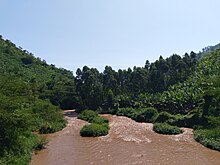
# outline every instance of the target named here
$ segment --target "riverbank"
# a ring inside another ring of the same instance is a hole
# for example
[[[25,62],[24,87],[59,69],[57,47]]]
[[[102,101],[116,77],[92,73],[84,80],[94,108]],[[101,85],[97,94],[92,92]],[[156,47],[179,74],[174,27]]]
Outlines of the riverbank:
[[[121,116],[103,115],[103,116],[108,118],[110,122],[110,130],[107,136],[93,138],[81,137],[79,131],[87,122],[77,119],[75,111],[65,111],[65,115],[68,121],[68,126],[61,131],[48,136],[50,141],[44,150],[40,151],[37,155],[34,155],[30,165],[58,165],[62,164],[69,165],[82,165],[89,164],[100,165],[98,164],[114,165],[118,164],[127,165],[139,164],[148,165],[162,164],[164,165],[172,164],[205,165],[216,165],[220,164],[220,152],[211,150],[204,147],[193,139],[192,129],[184,128],[184,133],[177,135],[161,135],[156,133],[152,130],[153,126],[151,123],[138,123],[126,117]]]

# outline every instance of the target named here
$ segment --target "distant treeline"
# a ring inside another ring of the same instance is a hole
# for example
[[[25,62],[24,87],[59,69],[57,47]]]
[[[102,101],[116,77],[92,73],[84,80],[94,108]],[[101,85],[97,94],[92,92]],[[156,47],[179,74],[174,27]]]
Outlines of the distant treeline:
[[[113,103],[113,99],[117,96],[137,97],[141,94],[153,94],[167,90],[170,86],[179,83],[181,83],[188,79],[188,78],[195,69],[195,67],[198,61],[196,53],[192,52],[191,51],[190,55],[186,53],[183,57],[175,54],[166,59],[161,56],[158,60],[153,63],[151,63],[147,60],[144,67],[135,67],[132,69],[123,70],[119,69],[118,71],[113,70],[110,66],[106,66],[104,72],[100,73],[96,68],[89,68],[85,65],[82,70],[77,68],[75,82],[77,91],[81,99],[80,106],[91,109],[104,108],[111,108]]]

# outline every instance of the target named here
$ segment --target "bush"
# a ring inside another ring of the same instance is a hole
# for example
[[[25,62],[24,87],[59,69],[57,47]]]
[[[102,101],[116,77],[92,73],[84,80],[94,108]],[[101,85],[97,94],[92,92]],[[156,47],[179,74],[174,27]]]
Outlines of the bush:
[[[35,150],[41,150],[45,148],[45,146],[48,142],[47,138],[44,136],[38,136],[37,141],[34,147]]]
[[[137,109],[134,109],[130,107],[126,107],[128,108],[120,108],[116,111],[116,115],[120,116],[124,116],[134,119],[136,118]]]
[[[80,135],[84,137],[91,137],[104,136],[108,134],[108,131],[109,129],[107,125],[101,124],[91,123],[93,124],[85,125],[80,131]]]
[[[99,116],[98,113],[91,110],[84,110],[83,112],[78,115],[78,118],[89,122],[92,124],[86,125],[80,130],[80,135],[84,137],[90,137],[103,136],[108,134],[109,127],[108,124],[108,119],[104,118]]]
[[[220,116],[215,117],[217,116],[207,116],[207,118],[209,126],[213,128],[214,127],[220,127]]]
[[[164,112],[159,113],[159,114],[156,119],[155,122],[158,123],[162,123],[166,122],[171,119],[174,119],[173,115],[169,114],[169,113],[164,111]]]
[[[157,110],[156,109],[152,107],[144,108],[138,108],[136,109],[129,107],[125,108],[120,108],[116,111],[116,115],[121,116],[125,116],[130,118],[138,122],[152,122],[157,118],[158,114]]]
[[[41,134],[45,134],[52,133],[62,130],[66,125],[66,120],[65,120],[61,122],[51,123],[46,122],[42,123],[41,127],[39,129],[39,133]]]
[[[137,113],[135,120],[138,122],[152,122],[157,118],[158,114],[157,110],[155,108],[151,107],[148,108],[140,109]]]
[[[26,56],[28,57],[25,57],[21,58],[22,63],[26,65],[34,63],[33,62],[33,61],[32,57]]]
[[[90,110],[86,110],[82,111],[78,116],[78,119],[80,119],[90,122],[92,122],[93,119],[97,117],[98,117],[98,113],[94,111]]]
[[[209,129],[199,129],[194,131],[194,139],[203,145],[209,148],[220,151],[220,127],[215,127],[217,128]]]
[[[66,125],[67,121],[65,120],[61,110],[58,107],[54,106],[48,102],[39,100],[37,100],[33,109],[33,113],[34,113],[36,117],[37,125],[39,132],[39,133],[43,134],[52,133],[63,129]]]
[[[163,134],[167,134],[172,135],[172,134],[176,135],[174,134],[179,134],[183,132],[181,129],[176,126],[172,126],[166,123],[155,123],[153,126],[153,130],[158,133]]]
[[[110,122],[108,120],[108,119],[98,116],[94,118],[93,118],[91,122],[92,123],[101,124]]]
[[[171,125],[175,125],[179,127],[187,127],[191,128],[195,127],[200,124],[201,118],[200,119],[199,114],[190,114],[184,115],[176,114],[178,115],[173,115],[172,118],[166,121],[168,123]]]
[[[48,123],[44,123],[44,125],[43,123],[39,130],[39,133],[42,134],[46,134],[56,132],[56,128],[52,126],[52,125]]]

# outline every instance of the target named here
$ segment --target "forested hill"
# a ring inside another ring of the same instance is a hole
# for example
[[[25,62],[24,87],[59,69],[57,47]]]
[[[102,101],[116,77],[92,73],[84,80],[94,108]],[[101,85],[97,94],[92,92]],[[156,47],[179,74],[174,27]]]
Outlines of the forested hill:
[[[6,81],[1,81],[1,85],[4,86],[9,83],[9,84],[13,83],[18,80],[26,85],[32,93],[41,99],[48,99],[55,105],[59,106],[63,109],[67,109],[75,107],[75,100],[74,100],[76,92],[75,89],[74,77],[72,72],[62,68],[57,68],[53,65],[48,65],[45,60],[41,60],[40,58],[35,58],[33,54],[27,51],[22,49],[21,47],[17,48],[15,44],[8,40],[3,40],[1,36],[0,41],[0,73],[1,79],[6,79]]]
[[[189,78],[189,77],[194,70],[196,65],[198,61],[197,54],[193,52],[189,54],[184,54],[183,57],[179,55],[175,54],[165,59],[161,56],[155,62],[150,64],[147,59],[146,63],[144,67],[134,67],[133,70],[129,68],[127,70],[123,70],[119,69],[118,71],[113,70],[110,66],[106,66],[103,73],[99,73],[97,69],[84,66],[82,70],[77,68],[76,77],[76,87],[82,99],[83,105],[91,109],[96,109],[105,105],[108,107],[113,103],[108,101],[119,96],[124,99],[127,97],[131,97],[136,98],[141,94],[153,94],[167,90],[170,86],[178,83],[182,83]]]
[[[214,46],[208,46],[202,49],[202,52],[199,52],[198,55],[198,59],[201,59],[203,56],[208,55],[212,52],[213,52],[218,49],[220,48],[220,43]]]
[[[162,100],[166,102],[165,100],[161,98],[167,94],[167,99],[173,100],[177,97],[183,99],[185,99],[192,100],[199,95],[198,87],[198,83],[193,83],[189,89],[189,85],[199,74],[202,78],[201,72],[208,72],[208,69],[210,73],[219,72],[211,69],[211,68],[219,66],[215,63],[218,61],[214,61],[209,65],[205,65],[211,62],[211,59],[215,59],[213,54],[218,54],[218,50],[219,44],[217,45],[204,48],[201,55],[201,52],[197,54],[193,52],[185,54],[181,56],[176,54],[171,55],[170,57],[165,59],[161,56],[155,62],[151,63],[147,60],[144,67],[134,67],[133,69],[121,70],[116,71],[111,68],[111,66],[106,66],[102,74],[95,68],[90,68],[85,66],[81,69],[77,69],[75,81],[77,91],[80,97],[80,105],[82,109],[88,108],[91,109],[98,109],[96,108],[106,109],[118,107],[125,107],[154,106],[162,110],[164,110],[163,106],[159,106]],[[173,113],[182,112],[180,113],[185,113],[192,109],[192,107],[197,105],[186,102],[183,104],[173,106],[175,110],[169,110]],[[172,96],[173,89],[183,88],[181,87],[185,85],[185,89],[190,91],[183,91],[178,94],[180,96]],[[195,92],[192,97],[190,90]],[[198,81],[202,81],[204,79],[197,79]],[[203,64],[205,66],[199,68]],[[194,94],[198,91],[198,95]],[[178,103],[178,100],[173,101]],[[170,106],[168,103],[167,108]],[[210,67],[210,69],[206,68]]]
[[[32,149],[40,149],[46,141],[31,132],[35,131],[42,133],[51,133],[60,130],[65,126],[66,122],[63,118],[60,108],[65,109],[73,109],[76,105],[76,95],[74,78],[73,73],[64,69],[59,69],[52,65],[48,65],[45,61],[35,57],[27,51],[21,48],[17,48],[15,44],[8,40],[4,40],[0,35],[0,164],[14,165],[19,164],[17,165],[27,164],[31,157]]]

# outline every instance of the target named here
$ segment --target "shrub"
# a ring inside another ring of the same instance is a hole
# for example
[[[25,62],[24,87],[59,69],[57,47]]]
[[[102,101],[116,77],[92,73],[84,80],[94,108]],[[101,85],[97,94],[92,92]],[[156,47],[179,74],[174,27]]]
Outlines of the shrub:
[[[77,116],[79,117],[78,118],[89,122],[92,124],[85,125],[80,131],[80,135],[84,137],[90,137],[103,136],[108,134],[109,127],[108,124],[108,119],[104,118],[99,116],[98,113],[91,110],[85,110]]]
[[[172,126],[166,123],[155,123],[153,126],[153,130],[158,133],[163,134],[168,134],[170,135],[175,134],[179,134],[183,132],[181,129],[176,126]]]
[[[110,122],[108,120],[108,119],[98,116],[94,118],[93,118],[91,122],[92,123],[101,124]]]
[[[48,123],[44,123],[44,125],[43,123],[39,130],[39,133],[42,134],[46,134],[56,132],[54,127],[52,127],[52,125]]]
[[[42,124],[39,129],[39,133],[41,134],[45,134],[52,133],[62,130],[66,125],[66,121],[64,119],[62,122],[58,123],[59,122],[50,123],[46,122],[42,123]]]
[[[90,122],[92,122],[93,119],[97,117],[98,117],[98,113],[94,111],[90,110],[86,110],[82,111],[78,116],[78,119],[80,119]]]
[[[208,119],[209,126],[214,127],[220,127],[220,116],[215,117],[217,116],[207,116],[207,121]]]
[[[209,148],[214,149],[220,151],[220,127],[215,127],[217,128],[209,129],[199,129],[194,131],[194,139],[203,145]]]
[[[29,57],[25,57],[21,58],[22,63],[26,65],[31,64],[33,63],[33,59],[32,58],[28,56]]]
[[[126,107],[128,108],[120,108],[116,111],[116,115],[120,116],[124,116],[134,119],[136,118],[136,112],[137,110],[130,107]]]
[[[156,119],[155,122],[158,123],[163,123],[169,120],[170,119],[174,119],[173,116],[174,115],[169,114],[169,113],[164,111],[164,112],[159,113],[159,114]]]
[[[33,113],[35,114],[38,127],[39,133],[43,134],[52,133],[61,130],[65,127],[67,122],[64,118],[61,110],[57,107],[50,104],[49,102],[43,101],[37,100],[33,109]]]
[[[32,147],[36,150],[41,150],[45,148],[45,146],[48,142],[47,138],[44,136],[38,136],[37,141],[34,147]]]
[[[148,108],[140,109],[140,111],[138,111],[136,116],[135,120],[139,122],[153,122],[156,118],[158,114],[157,110],[155,108],[151,107]]]
[[[104,136],[108,134],[108,127],[107,125],[92,123],[93,124],[85,125],[80,131],[80,135],[84,137],[91,137]]]
[[[190,114],[184,115],[176,114],[178,115],[173,115],[171,119],[167,120],[167,124],[168,123],[171,125],[175,125],[179,127],[187,127],[192,128],[198,125],[199,125],[201,118],[200,120],[199,114]]]

